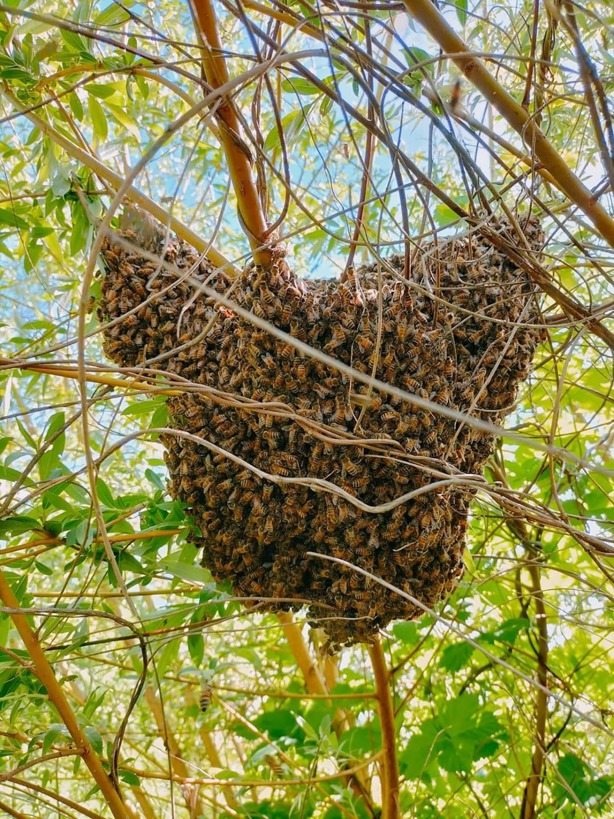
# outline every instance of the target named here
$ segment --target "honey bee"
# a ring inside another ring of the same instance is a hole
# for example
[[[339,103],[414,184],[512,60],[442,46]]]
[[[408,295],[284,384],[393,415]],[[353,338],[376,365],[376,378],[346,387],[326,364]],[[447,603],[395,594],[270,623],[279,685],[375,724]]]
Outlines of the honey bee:
[[[348,458],[342,458],[342,465],[348,474],[348,475],[353,476],[357,475],[361,470],[361,465],[356,463],[352,461]]]
[[[265,757],[267,763],[277,778],[280,779],[282,778],[284,773],[282,764],[278,757],[270,754]]]
[[[397,327],[397,337],[400,342],[404,342],[408,337],[410,333],[410,329],[408,325],[401,322]]]
[[[356,343],[360,348],[363,352],[369,351],[373,346],[373,341],[369,337],[365,336],[358,336],[356,339]]]
[[[280,317],[280,323],[284,325],[288,325],[291,319],[293,308],[291,301],[286,301],[283,306]]]
[[[209,707],[211,703],[213,694],[212,686],[207,683],[202,686],[199,697],[199,706],[202,713],[205,713]]]
[[[433,520],[433,516],[431,511],[427,509],[420,518],[420,525],[425,528],[429,528]]]
[[[354,591],[352,596],[356,600],[360,602],[367,601],[371,599],[372,593],[367,590],[362,590],[360,591]]]
[[[347,416],[349,411],[346,407],[344,400],[338,396],[335,400],[335,408],[333,416],[333,421],[340,424],[349,419]],[[351,418],[351,412],[349,417]]]
[[[281,432],[275,429],[265,429],[262,433],[262,438],[268,443],[271,448],[276,449],[280,444],[283,440],[283,436]]]
[[[413,378],[409,376],[404,376],[402,381],[404,388],[415,393],[420,387],[420,383]]]
[[[266,318],[266,313],[258,299],[254,298],[252,305],[252,311],[255,316],[259,318]]]
[[[333,327],[332,338],[324,346],[325,352],[333,352],[338,347],[345,343],[346,339],[346,334],[344,329],[341,325],[337,324]]]
[[[448,386],[442,388],[436,393],[435,397],[435,401],[440,404],[444,405],[449,403],[450,397],[450,392]]]

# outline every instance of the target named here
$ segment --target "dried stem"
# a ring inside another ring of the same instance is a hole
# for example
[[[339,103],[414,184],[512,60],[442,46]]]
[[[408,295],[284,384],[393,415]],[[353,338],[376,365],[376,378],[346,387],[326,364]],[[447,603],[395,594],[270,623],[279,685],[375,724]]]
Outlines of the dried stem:
[[[369,649],[374,676],[382,736],[382,746],[383,754],[381,762],[382,772],[382,819],[400,819],[399,796],[399,775],[394,718],[394,708],[389,684],[390,680],[385,655],[379,638]]]
[[[242,226],[250,242],[256,263],[264,265],[270,264],[272,254],[266,245],[268,229],[257,187],[251,169],[252,159],[250,150],[240,136],[240,127],[239,120],[230,98],[226,98],[219,107],[217,111],[221,140],[238,204],[238,212]],[[230,81],[218,32],[216,17],[211,0],[191,0],[192,8],[201,38],[203,67],[207,81],[212,88],[218,88]]]
[[[408,12],[419,21],[465,75],[482,93],[487,100],[521,136],[547,170],[556,178],[569,199],[579,207],[609,244],[614,246],[614,219],[598,203],[595,196],[577,177],[537,125],[532,117],[498,82],[490,73],[482,62],[448,24],[431,0],[403,0]]]
[[[42,648],[25,615],[19,613],[20,604],[0,569],[0,598],[5,606],[12,610],[10,616],[25,645],[31,660],[33,672],[46,689],[49,699],[56,709],[69,732],[81,757],[90,771],[113,815],[117,819],[126,819],[130,814],[119,793],[114,787],[99,758],[83,732],[77,718],[68,701]]]

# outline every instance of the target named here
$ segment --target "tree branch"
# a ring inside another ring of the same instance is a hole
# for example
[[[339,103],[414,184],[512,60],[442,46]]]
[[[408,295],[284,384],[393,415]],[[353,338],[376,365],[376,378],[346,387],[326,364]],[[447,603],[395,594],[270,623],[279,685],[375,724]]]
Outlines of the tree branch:
[[[484,64],[455,32],[430,0],[403,0],[408,12],[418,20],[464,74],[481,92],[487,100],[521,136],[543,165],[559,182],[560,186],[571,201],[581,209],[608,243],[614,247],[614,220],[598,202],[595,196],[577,177],[537,125],[533,118],[498,82],[489,72]]]
[[[105,770],[101,760],[92,747],[84,733],[75,715],[35,634],[31,628],[25,615],[19,613],[20,605],[4,575],[0,569],[0,598],[6,607],[13,610],[10,615],[32,661],[32,671],[45,687],[48,696],[67,728],[80,754],[98,786],[115,819],[126,819],[129,815],[129,811]]]
[[[237,199],[239,216],[243,228],[248,238],[257,264],[269,265],[271,261],[271,250],[266,246],[267,238],[267,226],[256,184],[251,169],[252,159],[250,151],[240,135],[240,122],[230,98],[226,98],[217,109],[218,120],[220,127],[220,137],[226,158],[230,175]],[[211,0],[190,0],[201,41],[203,69],[208,83],[213,89],[218,88],[230,81],[218,32],[216,17]]]
[[[381,762],[382,772],[382,819],[400,819],[399,796],[399,776],[394,718],[394,708],[389,684],[390,680],[384,652],[379,638],[369,649],[374,676],[382,736],[382,746],[383,754]]]

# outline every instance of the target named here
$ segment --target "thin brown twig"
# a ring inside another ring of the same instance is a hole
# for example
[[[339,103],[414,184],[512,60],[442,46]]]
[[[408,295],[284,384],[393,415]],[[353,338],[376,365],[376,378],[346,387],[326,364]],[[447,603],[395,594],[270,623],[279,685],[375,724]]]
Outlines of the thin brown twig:
[[[540,685],[536,692],[534,741],[533,754],[531,764],[531,772],[526,782],[525,786],[520,814],[520,819],[532,819],[536,814],[537,799],[543,775],[543,768],[546,752],[546,743],[545,736],[548,700],[548,639],[547,618],[540,576],[540,566],[535,560],[529,564],[529,571],[532,581],[532,598],[535,604],[536,620],[538,635],[537,662],[537,678]]]

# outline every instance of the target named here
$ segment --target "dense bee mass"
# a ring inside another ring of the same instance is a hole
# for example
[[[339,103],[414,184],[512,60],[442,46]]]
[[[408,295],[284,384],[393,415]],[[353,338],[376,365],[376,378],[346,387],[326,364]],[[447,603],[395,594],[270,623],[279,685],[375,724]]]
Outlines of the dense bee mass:
[[[103,254],[106,270],[98,316],[105,322],[104,351],[118,364],[163,370],[185,379],[185,392],[168,400],[173,426],[216,445],[222,452],[185,436],[164,436],[172,494],[187,504],[201,532],[204,563],[218,580],[231,579],[236,595],[266,599],[264,606],[272,610],[308,604],[311,618],[326,629],[333,646],[368,640],[391,620],[418,617],[423,610],[352,569],[305,554],[309,551],[344,559],[395,585],[429,607],[454,589],[462,573],[462,555],[472,476],[479,473],[492,448],[492,437],[468,425],[350,379],[197,292],[197,281],[224,293],[232,283],[201,260],[190,247],[143,220],[104,241]],[[314,348],[400,389],[476,418],[498,423],[513,406],[519,381],[526,378],[540,335],[534,290],[527,275],[485,240],[475,235],[424,248],[406,277],[399,258],[360,269],[346,281],[304,281],[290,270],[280,255],[268,270],[253,266],[233,282],[230,297],[238,305]],[[337,493],[285,479],[324,479],[371,507],[417,491],[409,500],[384,512],[364,511]],[[525,233],[535,250],[543,240],[536,224],[528,223]],[[276,478],[272,481],[253,472],[248,464]]]

